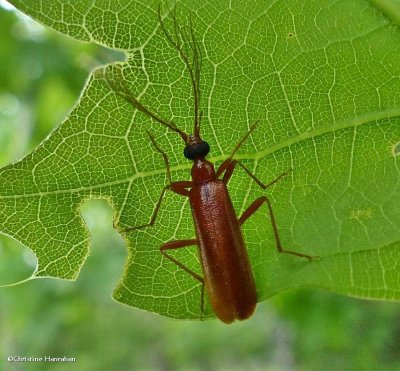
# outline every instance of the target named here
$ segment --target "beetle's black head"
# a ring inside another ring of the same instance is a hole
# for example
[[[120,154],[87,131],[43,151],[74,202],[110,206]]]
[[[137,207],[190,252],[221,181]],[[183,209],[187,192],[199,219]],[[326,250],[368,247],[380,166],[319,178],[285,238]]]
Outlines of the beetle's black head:
[[[184,149],[184,155],[187,159],[191,160],[195,160],[197,158],[202,158],[206,156],[209,152],[210,151],[210,147],[208,143],[204,141],[193,135],[190,135],[187,144]]]

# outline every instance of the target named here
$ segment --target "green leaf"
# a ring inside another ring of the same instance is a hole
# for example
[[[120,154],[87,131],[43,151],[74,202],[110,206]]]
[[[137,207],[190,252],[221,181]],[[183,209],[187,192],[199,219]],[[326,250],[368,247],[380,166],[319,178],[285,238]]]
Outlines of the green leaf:
[[[272,201],[283,246],[288,249],[322,257],[318,262],[277,253],[267,209],[263,207],[244,225],[243,230],[256,280],[259,300],[288,289],[307,286],[327,289],[339,293],[367,298],[400,300],[400,279],[397,267],[400,253],[399,161],[400,145],[400,31],[395,25],[396,7],[375,7],[376,1],[277,1],[229,2],[210,2],[179,1],[177,8],[179,24],[186,25],[190,16],[203,54],[201,86],[203,118],[202,135],[211,145],[210,160],[218,166],[230,153],[255,120],[262,122],[236,155],[266,184],[290,168],[294,171],[266,191]],[[163,159],[151,144],[146,131],[150,131],[169,156],[173,180],[189,180],[191,164],[183,158],[181,138],[136,110],[111,90],[105,78],[118,79],[116,66],[104,66],[91,75],[78,102],[62,125],[38,148],[19,162],[5,167],[0,172],[0,229],[31,248],[39,260],[34,277],[75,278],[88,254],[89,235],[79,212],[80,205],[90,198],[106,198],[113,208],[115,221],[122,229],[148,223],[167,179]],[[178,123],[181,129],[190,132],[193,125],[193,100],[189,76],[177,52],[168,44],[157,19],[157,2],[120,4],[112,1],[26,1],[12,1],[18,8],[43,23],[75,38],[125,50],[128,59],[119,65],[129,89],[146,107]],[[124,234],[129,252],[124,274],[113,296],[120,302],[175,318],[200,318],[200,284],[180,268],[161,256],[158,246],[167,241],[193,238],[194,230],[188,200],[168,191],[154,226]],[[229,184],[230,195],[239,216],[254,199],[265,193],[241,170],[237,169]],[[200,271],[196,248],[177,250],[175,256],[192,270]],[[171,29],[172,25],[168,17],[165,24]],[[208,306],[205,315],[212,316]]]

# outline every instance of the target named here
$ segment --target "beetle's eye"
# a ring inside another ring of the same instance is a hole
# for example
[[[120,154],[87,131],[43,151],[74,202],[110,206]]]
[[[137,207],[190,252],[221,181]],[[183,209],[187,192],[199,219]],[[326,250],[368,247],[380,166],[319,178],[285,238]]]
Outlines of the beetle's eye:
[[[187,145],[184,149],[184,155],[187,159],[192,160],[193,160],[200,157],[204,157],[209,153],[210,149],[209,145],[207,142],[203,141],[197,144],[193,144]]]

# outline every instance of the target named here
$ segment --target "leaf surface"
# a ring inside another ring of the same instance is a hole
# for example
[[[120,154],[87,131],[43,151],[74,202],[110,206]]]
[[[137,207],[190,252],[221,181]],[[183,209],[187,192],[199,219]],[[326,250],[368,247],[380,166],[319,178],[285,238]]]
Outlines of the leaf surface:
[[[319,261],[308,262],[304,259],[277,253],[267,209],[263,207],[245,223],[243,230],[257,285],[259,301],[286,289],[310,286],[366,298],[400,300],[399,258],[400,252],[399,162],[400,144],[400,33],[394,21],[396,8],[384,9],[366,1],[280,1],[220,2],[179,1],[177,8],[179,24],[186,25],[191,17],[196,37],[202,49],[201,108],[204,112],[201,134],[212,146],[209,159],[218,166],[229,154],[255,120],[262,122],[236,155],[266,184],[290,168],[294,171],[266,191],[272,201],[283,246],[288,249],[322,257]],[[189,76],[179,55],[167,42],[157,18],[158,2],[84,1],[16,1],[12,4],[37,20],[72,37],[124,50],[127,54],[127,62],[98,69],[90,76],[79,100],[61,126],[30,155],[0,170],[0,229],[32,249],[39,260],[35,277],[75,278],[88,255],[89,235],[79,212],[80,205],[90,198],[105,198],[113,206],[115,222],[121,229],[148,223],[167,178],[163,159],[150,142],[146,131],[151,132],[169,157],[173,180],[190,180],[190,164],[182,155],[183,146],[180,138],[135,109],[112,91],[106,79],[122,79],[115,71],[121,70],[128,90],[148,108],[177,123],[182,130],[191,132],[193,125],[193,99]],[[124,274],[113,296],[120,302],[175,318],[199,318],[200,284],[180,268],[160,256],[159,247],[164,242],[195,237],[188,200],[167,191],[154,226],[124,234],[129,252]],[[229,184],[230,195],[239,216],[254,199],[265,193],[241,170],[237,169]],[[200,271],[196,248],[175,251],[174,256],[195,272]],[[166,24],[171,30],[172,24],[167,16]]]

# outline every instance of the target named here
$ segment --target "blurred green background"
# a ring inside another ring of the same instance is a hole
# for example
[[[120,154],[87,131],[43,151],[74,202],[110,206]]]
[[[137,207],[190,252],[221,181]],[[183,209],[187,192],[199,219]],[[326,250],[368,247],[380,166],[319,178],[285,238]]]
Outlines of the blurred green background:
[[[304,290],[283,294],[259,305],[255,316],[244,322],[227,325],[214,321],[197,322],[172,320],[124,306],[111,299],[111,293],[121,275],[126,257],[126,250],[121,238],[112,227],[112,209],[104,202],[97,200],[86,203],[82,210],[92,235],[91,253],[76,282],[46,279],[30,281],[17,286],[0,288],[0,370],[139,370],[394,370],[400,370],[400,304],[357,300],[314,290]],[[123,59],[123,55],[97,46],[79,43],[44,28],[13,10],[5,8],[5,2],[0,2],[0,166],[17,160],[37,146],[62,120],[72,107],[91,69],[98,65]],[[35,257],[27,248],[7,237],[0,235],[0,285],[18,281],[30,276],[35,267]],[[7,356],[46,357],[76,357],[76,363],[8,363]]]

